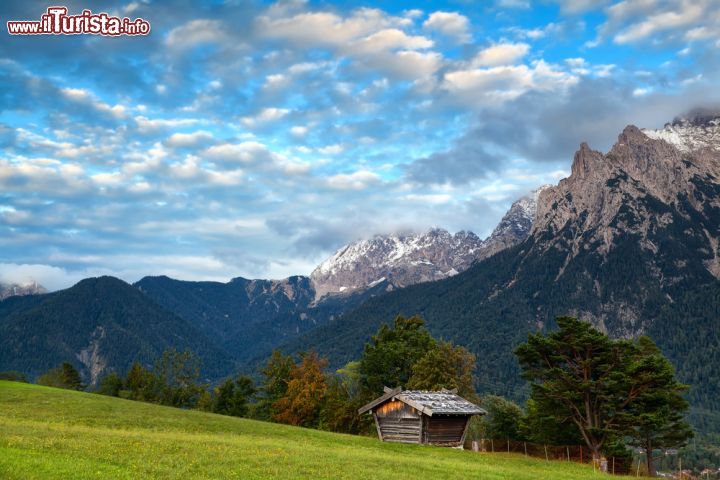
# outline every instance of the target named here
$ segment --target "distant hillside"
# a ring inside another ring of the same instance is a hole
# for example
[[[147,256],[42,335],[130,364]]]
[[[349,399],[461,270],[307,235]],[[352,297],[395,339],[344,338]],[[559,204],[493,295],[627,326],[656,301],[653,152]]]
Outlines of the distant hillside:
[[[246,362],[254,358],[268,354],[273,348],[337,317],[347,310],[356,307],[368,298],[385,293],[389,285],[385,282],[380,282],[367,290],[327,296],[318,303],[314,303],[315,293],[310,284],[308,277],[296,276],[281,280],[251,280],[236,278],[227,283],[183,281],[162,276],[144,278],[134,285],[153,301],[187,321],[239,362]]]
[[[95,382],[103,374],[112,370],[123,372],[136,360],[149,365],[168,347],[180,349],[190,348],[201,356],[204,362],[204,374],[210,376],[223,376],[232,370],[232,363],[229,357],[209,339],[186,321],[160,307],[131,285],[112,277],[89,278],[68,289],[49,294],[24,297],[12,297],[0,302],[0,370],[18,370],[33,377],[64,361],[70,361],[80,368],[86,382]]]

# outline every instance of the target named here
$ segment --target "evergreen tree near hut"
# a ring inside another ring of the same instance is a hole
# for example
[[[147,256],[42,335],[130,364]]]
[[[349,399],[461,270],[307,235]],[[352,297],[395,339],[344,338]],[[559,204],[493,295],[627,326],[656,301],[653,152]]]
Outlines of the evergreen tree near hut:
[[[648,338],[634,342],[627,340],[612,340],[586,322],[570,317],[558,317],[556,321],[559,329],[547,335],[539,333],[529,335],[528,342],[519,346],[515,351],[521,366],[523,378],[531,382],[531,398],[541,415],[554,418],[559,422],[569,419],[574,423],[595,460],[599,462],[603,449],[639,428],[643,414],[649,418],[658,414],[657,406],[650,400],[670,396],[679,391],[671,371],[657,371],[664,359]],[[660,425],[647,422],[648,428],[655,429]]]

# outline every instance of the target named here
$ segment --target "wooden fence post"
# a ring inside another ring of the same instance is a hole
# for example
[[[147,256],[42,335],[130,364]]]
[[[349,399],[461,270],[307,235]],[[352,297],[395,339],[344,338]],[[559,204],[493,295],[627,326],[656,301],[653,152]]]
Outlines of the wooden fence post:
[[[491,450],[493,454],[494,452],[494,439],[491,439]]]
[[[615,458],[613,455],[612,460],[612,472],[614,476],[615,474]]]
[[[507,453],[510,453],[510,446],[509,437],[507,440]]]
[[[522,442],[524,443],[524,451],[526,458],[527,456],[527,447],[526,442]]]
[[[569,446],[566,446],[567,458],[568,462],[570,461],[570,457]]]
[[[549,461],[547,447],[547,445],[544,445],[545,454],[546,458],[546,461]]]

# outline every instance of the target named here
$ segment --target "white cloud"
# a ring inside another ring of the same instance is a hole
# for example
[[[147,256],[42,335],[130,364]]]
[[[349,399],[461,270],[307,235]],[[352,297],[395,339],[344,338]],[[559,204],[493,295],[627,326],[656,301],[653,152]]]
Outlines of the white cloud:
[[[100,100],[92,93],[85,89],[71,88],[64,88],[60,91],[66,98],[76,103],[88,106],[99,112],[109,115],[118,119],[121,119],[125,117],[126,108],[122,105],[117,104],[112,106]]]
[[[209,147],[204,153],[205,157],[215,160],[219,160],[231,162],[238,162],[246,164],[255,163],[261,161],[273,161],[273,155],[264,144],[253,141],[247,141],[237,144],[232,144],[226,143]]]
[[[440,67],[442,63],[442,56],[434,52],[429,52],[425,53],[412,51],[402,51],[391,57],[387,57],[379,60],[376,64],[380,65],[390,74],[406,79],[424,79],[433,75]]]
[[[64,269],[49,265],[35,264],[0,263],[0,281],[6,283],[31,284],[36,282],[51,291],[71,286],[81,280],[86,276],[86,272],[78,272],[70,273]]]
[[[187,49],[203,43],[222,43],[227,41],[228,37],[224,30],[224,25],[220,20],[200,19],[196,19],[173,29],[168,34],[165,41],[168,47],[178,49]]]
[[[214,139],[213,135],[209,132],[203,130],[190,133],[174,133],[164,142],[167,146],[175,148],[186,148],[208,143]]]
[[[385,51],[399,49],[410,50],[427,49],[433,47],[433,42],[422,36],[410,36],[401,30],[392,28],[394,29],[385,29],[358,40],[348,47],[349,51],[360,54],[376,54]]]
[[[327,178],[327,183],[330,188],[348,190],[361,190],[366,188],[370,185],[378,182],[380,179],[379,175],[366,170],[361,170],[350,174],[337,174]]]
[[[453,94],[464,103],[479,105],[497,105],[516,98],[525,93],[532,90],[541,91],[562,91],[578,82],[577,76],[563,71],[557,67],[542,61],[536,61],[531,66],[523,65],[512,65],[455,71],[444,74],[443,88]]]
[[[528,44],[524,43],[499,43],[481,50],[472,61],[472,65],[478,67],[490,67],[504,65],[513,65],[526,56],[530,48]]]
[[[266,76],[264,87],[270,89],[284,87],[289,83],[290,79],[287,75],[281,74],[271,74]]]
[[[284,117],[291,111],[288,109],[272,107],[262,109],[255,117],[246,116],[241,119],[243,124],[249,127],[255,126],[259,124],[275,121]]]
[[[469,43],[472,39],[470,32],[470,23],[467,17],[456,12],[448,12],[438,11],[431,14],[427,20],[423,24],[424,28],[438,31],[457,40],[462,43]]]
[[[326,155],[333,155],[341,153],[344,151],[344,146],[341,144],[336,144],[332,145],[328,145],[320,148],[318,148],[318,153],[319,152]]]
[[[616,44],[633,43],[642,40],[660,31],[684,27],[691,24],[700,18],[703,14],[705,10],[701,4],[696,4],[686,1],[681,3],[681,9],[678,11],[667,11],[651,15],[644,20],[633,24],[613,37]]]
[[[433,47],[433,40],[417,35],[410,35],[402,29],[412,24],[412,19],[391,16],[378,9],[361,8],[353,11],[348,17],[342,17],[334,13],[324,12],[306,12],[287,17],[262,16],[258,20],[258,30],[267,38],[281,38],[301,47],[326,47],[342,55],[356,60],[359,66],[378,70],[403,79],[417,80],[437,72],[443,56],[436,52],[418,52]]]
[[[362,8],[354,11],[349,18],[343,18],[333,13],[323,12],[310,12],[298,14],[292,17],[274,18],[266,16],[258,18],[259,31],[265,36],[273,38],[284,38],[305,46],[345,46],[352,40],[371,34],[392,26],[400,25],[399,19],[394,19],[379,9]]]
[[[426,204],[432,204],[437,205],[449,203],[452,199],[452,195],[448,194],[410,194],[403,197],[404,200],[415,203]]]
[[[198,119],[159,119],[161,118],[152,119],[142,116],[136,116],[134,119],[139,129],[146,131],[154,131],[165,128],[173,128],[194,125],[200,122]]]
[[[306,126],[293,126],[290,130],[290,132],[293,136],[298,137],[304,137],[309,132],[309,128]]]

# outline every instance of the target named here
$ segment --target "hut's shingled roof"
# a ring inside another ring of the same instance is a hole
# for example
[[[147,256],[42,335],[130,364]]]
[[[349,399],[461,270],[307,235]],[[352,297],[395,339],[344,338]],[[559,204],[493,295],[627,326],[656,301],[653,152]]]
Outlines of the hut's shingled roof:
[[[396,399],[415,408],[424,414],[429,416],[438,415],[483,415],[487,413],[486,411],[459,396],[453,391],[444,390],[432,392],[428,391],[409,390],[403,391],[398,388],[393,390],[387,389],[384,395],[374,400],[360,409],[359,413],[364,413],[389,400]]]
[[[416,408],[429,416],[436,415],[465,415],[486,414],[487,412],[474,404],[466,400],[454,393],[449,391],[430,392],[426,391],[408,390],[396,395],[396,398]]]

